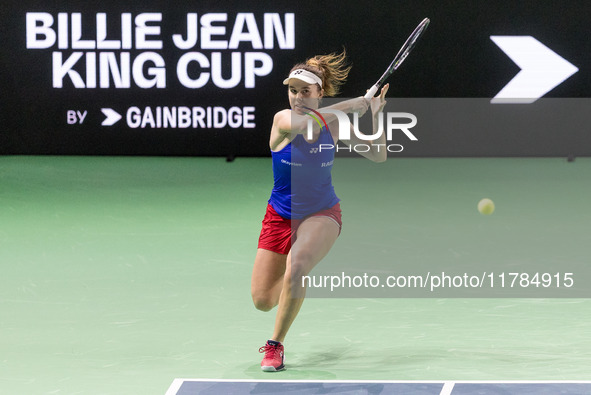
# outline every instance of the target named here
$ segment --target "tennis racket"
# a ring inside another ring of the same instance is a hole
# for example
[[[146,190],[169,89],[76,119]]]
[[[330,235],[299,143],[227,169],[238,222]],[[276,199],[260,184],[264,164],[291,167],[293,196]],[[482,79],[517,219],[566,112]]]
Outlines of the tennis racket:
[[[380,87],[383,85],[386,80],[402,63],[416,44],[418,40],[422,35],[424,33],[430,22],[429,18],[424,18],[421,22],[410,35],[393,60],[387,69],[380,78],[368,91],[365,95],[364,98],[368,100],[372,98]]]

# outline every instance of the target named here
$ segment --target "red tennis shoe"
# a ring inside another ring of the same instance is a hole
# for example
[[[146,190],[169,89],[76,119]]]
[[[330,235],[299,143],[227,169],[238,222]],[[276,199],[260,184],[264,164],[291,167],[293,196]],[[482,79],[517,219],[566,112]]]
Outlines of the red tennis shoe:
[[[279,342],[271,340],[268,340],[265,346],[261,347],[259,350],[260,353],[264,353],[264,357],[261,363],[261,370],[268,372],[275,372],[280,371],[285,369],[284,362],[285,361],[284,354],[284,346]]]

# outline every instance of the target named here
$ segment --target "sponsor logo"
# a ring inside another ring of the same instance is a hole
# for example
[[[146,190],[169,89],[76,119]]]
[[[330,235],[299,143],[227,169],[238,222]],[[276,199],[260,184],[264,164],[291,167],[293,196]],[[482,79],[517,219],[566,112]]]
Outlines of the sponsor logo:
[[[333,109],[322,109],[324,113],[332,114],[336,115],[338,123],[338,140],[351,141],[351,129],[358,139],[369,143],[340,146],[336,144],[320,144],[318,148],[319,153],[323,150],[336,150],[336,152],[344,151],[361,153],[376,149],[380,151],[383,149],[393,153],[398,152],[402,152],[404,147],[400,144],[373,144],[372,142],[382,137],[385,132],[387,142],[392,142],[395,133],[401,132],[411,141],[418,141],[418,138],[409,130],[417,125],[418,120],[414,114],[405,112],[388,112],[378,114],[378,126],[377,131],[373,134],[369,135],[362,133],[359,129],[359,114],[353,114],[353,121],[352,124],[347,114],[341,111]],[[329,129],[326,121],[320,112],[310,108],[306,109],[310,111],[308,114],[312,119],[308,120],[307,131],[307,138],[313,140],[313,120],[322,128]]]

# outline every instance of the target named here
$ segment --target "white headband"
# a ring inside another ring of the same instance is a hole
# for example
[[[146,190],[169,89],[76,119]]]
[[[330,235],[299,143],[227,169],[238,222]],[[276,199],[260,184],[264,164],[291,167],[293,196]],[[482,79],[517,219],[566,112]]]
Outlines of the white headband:
[[[284,86],[288,84],[291,78],[295,78],[301,80],[310,84],[318,83],[321,88],[322,86],[322,81],[320,77],[313,73],[303,69],[297,69],[292,71],[288,77],[283,82]]]

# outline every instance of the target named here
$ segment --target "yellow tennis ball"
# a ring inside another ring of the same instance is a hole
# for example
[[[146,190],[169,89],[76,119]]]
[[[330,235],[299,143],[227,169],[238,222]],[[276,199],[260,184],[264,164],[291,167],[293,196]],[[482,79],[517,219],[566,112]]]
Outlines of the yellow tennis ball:
[[[495,208],[494,202],[490,199],[486,198],[479,200],[477,207],[479,212],[484,215],[490,215],[494,212]]]

